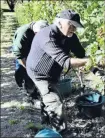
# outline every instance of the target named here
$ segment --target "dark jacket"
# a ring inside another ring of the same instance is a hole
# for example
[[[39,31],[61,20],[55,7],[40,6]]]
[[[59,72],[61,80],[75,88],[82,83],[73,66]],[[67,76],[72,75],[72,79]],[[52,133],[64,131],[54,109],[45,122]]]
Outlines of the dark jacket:
[[[17,59],[27,58],[29,52],[31,47],[31,44],[35,34],[34,33],[32,29],[31,30],[31,26],[32,22],[31,24],[27,24],[20,27],[19,27],[15,33],[13,40],[13,52]]]
[[[75,34],[70,38],[64,36],[54,24],[50,25],[50,26],[43,29],[38,33],[36,35],[34,38],[32,43],[30,52],[27,59],[26,66],[28,74],[31,78],[35,77],[37,79],[47,79],[53,81],[57,81],[61,73],[63,68],[66,67],[68,71],[69,70],[71,65],[70,64],[70,57],[69,53],[72,52],[76,55],[74,56],[81,58],[85,56],[85,51],[81,45],[78,38],[77,39],[77,35]],[[34,74],[35,76],[32,75]]]

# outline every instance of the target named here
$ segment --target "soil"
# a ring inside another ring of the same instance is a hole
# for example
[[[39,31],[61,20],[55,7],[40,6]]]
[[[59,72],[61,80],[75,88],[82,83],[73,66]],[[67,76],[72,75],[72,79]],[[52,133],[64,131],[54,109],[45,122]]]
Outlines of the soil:
[[[18,26],[14,12],[10,12],[6,4],[4,4],[5,8],[5,10],[3,6],[4,11],[1,20],[1,138],[16,138],[20,137],[27,138],[33,138],[34,136],[37,132],[38,131],[47,126],[42,126],[40,123],[40,106],[37,104],[33,106],[24,102],[23,103],[24,93],[26,92],[18,90],[14,77],[15,66],[14,63],[14,58],[15,58],[12,52],[12,40],[14,33]],[[77,108],[75,105],[75,101],[78,96],[80,96],[81,92],[80,90],[76,91],[73,90],[70,94],[68,98],[65,99],[65,105],[68,128],[68,129],[63,135],[64,138],[105,138],[105,105],[102,106],[102,113],[101,117],[91,118],[93,119],[87,119],[79,113]]]

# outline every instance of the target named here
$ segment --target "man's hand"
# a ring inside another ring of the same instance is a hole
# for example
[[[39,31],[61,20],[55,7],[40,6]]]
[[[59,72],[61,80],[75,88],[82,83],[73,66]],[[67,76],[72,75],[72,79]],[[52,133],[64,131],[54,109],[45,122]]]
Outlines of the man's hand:
[[[84,67],[84,70],[87,71],[92,70],[90,69],[94,66],[93,61],[91,58],[88,58],[88,60]]]
[[[22,59],[18,59],[19,64],[23,66],[25,69],[26,67],[26,59],[24,58]]]
[[[71,66],[74,67],[78,67],[85,66],[85,64],[89,62],[89,59],[87,58],[82,59],[80,58],[72,58],[70,59],[71,63]]]
[[[79,72],[84,72],[84,68],[86,67],[82,66],[78,68]]]

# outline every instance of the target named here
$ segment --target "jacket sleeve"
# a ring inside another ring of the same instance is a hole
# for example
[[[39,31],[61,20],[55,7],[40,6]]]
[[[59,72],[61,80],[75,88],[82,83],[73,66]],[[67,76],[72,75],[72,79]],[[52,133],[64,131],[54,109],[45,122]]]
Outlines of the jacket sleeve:
[[[73,43],[71,46],[71,51],[76,57],[81,58],[85,57],[85,50],[82,46],[77,36],[75,35],[77,34],[74,34]]]
[[[13,52],[16,58],[18,59],[22,59],[21,48],[22,50],[21,40],[22,42],[21,38],[22,40],[22,36],[19,35],[18,32],[16,32],[13,39]]]

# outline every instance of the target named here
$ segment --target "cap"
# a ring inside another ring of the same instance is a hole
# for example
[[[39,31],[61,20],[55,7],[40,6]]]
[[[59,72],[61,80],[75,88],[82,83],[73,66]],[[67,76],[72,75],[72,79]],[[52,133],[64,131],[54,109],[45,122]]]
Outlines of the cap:
[[[45,20],[39,20],[38,22],[37,20],[33,26],[33,31],[35,32],[39,32],[40,30],[41,29],[48,26],[49,25],[47,21]]]
[[[33,27],[36,22],[37,21],[34,21],[30,23],[30,27],[33,31]]]
[[[71,23],[76,27],[84,27],[80,21],[80,17],[79,14],[74,11],[69,9],[70,10],[66,10],[62,11],[56,15],[56,17],[70,20]]]

